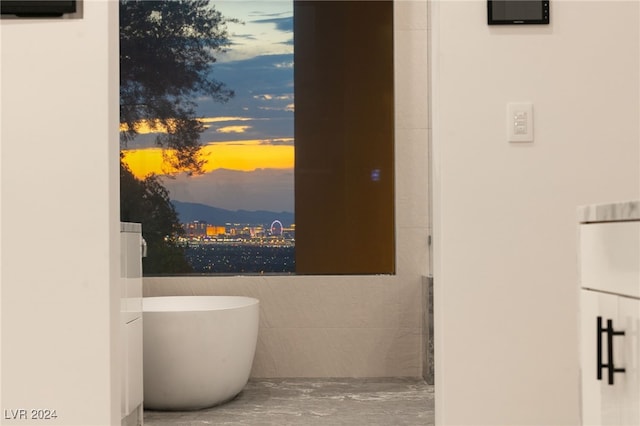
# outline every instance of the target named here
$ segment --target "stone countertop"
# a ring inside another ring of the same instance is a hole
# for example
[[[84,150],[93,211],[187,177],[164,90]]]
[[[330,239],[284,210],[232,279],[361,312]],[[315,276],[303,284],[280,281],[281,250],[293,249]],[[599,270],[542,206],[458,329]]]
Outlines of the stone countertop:
[[[578,222],[581,223],[607,222],[640,220],[640,201],[628,201],[626,202],[613,203],[582,206],[578,208]]]
[[[120,232],[137,233],[141,233],[142,231],[142,225],[139,223],[124,222],[120,222]]]

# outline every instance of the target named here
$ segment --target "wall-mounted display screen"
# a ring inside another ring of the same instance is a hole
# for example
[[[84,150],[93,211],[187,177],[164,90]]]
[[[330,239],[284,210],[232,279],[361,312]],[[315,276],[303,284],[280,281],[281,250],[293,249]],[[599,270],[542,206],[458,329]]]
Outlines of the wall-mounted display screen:
[[[507,25],[530,24],[549,24],[549,0],[488,0],[488,25]]]
[[[0,0],[0,13],[3,15],[15,15],[23,17],[40,16],[50,17],[51,16],[61,16],[64,14],[76,12],[76,0]]]

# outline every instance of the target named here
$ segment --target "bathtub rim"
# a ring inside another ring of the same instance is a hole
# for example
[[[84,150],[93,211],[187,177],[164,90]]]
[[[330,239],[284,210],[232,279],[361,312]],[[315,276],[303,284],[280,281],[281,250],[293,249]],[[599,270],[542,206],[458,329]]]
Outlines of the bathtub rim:
[[[224,311],[246,308],[259,305],[259,299],[248,296],[208,295],[183,295],[179,296],[151,296],[142,298],[142,313],[164,313]],[[219,304],[224,301],[224,304]]]

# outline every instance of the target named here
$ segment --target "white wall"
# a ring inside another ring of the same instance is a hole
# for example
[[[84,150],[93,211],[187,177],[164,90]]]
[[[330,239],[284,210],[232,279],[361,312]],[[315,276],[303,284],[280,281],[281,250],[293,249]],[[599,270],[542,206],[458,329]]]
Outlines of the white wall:
[[[119,424],[119,397],[117,337],[119,312],[119,287],[110,284],[119,278],[118,137],[118,24],[116,2],[84,1],[84,19],[49,20],[1,20],[0,25],[1,67],[0,97],[1,101],[1,241],[2,393],[0,402],[3,424],[38,424],[95,425]],[[8,420],[6,411],[20,409],[56,409],[56,420]]]
[[[144,296],[190,294],[247,295],[259,298],[261,302],[261,318],[258,344],[252,377],[338,377],[421,376],[423,351],[422,332],[422,276],[428,274],[428,181],[427,18],[427,1],[397,1],[394,12],[396,105],[396,276],[287,276],[172,278],[144,278]]]
[[[434,264],[436,307],[436,420],[440,425],[574,425],[579,423],[578,370],[576,212],[577,205],[640,199],[640,71],[639,2],[551,1],[551,25],[526,27],[487,27],[485,1],[443,1],[432,4],[432,93],[434,172]],[[512,101],[530,101],[534,103],[535,142],[527,144],[511,144],[506,141],[506,103]]]

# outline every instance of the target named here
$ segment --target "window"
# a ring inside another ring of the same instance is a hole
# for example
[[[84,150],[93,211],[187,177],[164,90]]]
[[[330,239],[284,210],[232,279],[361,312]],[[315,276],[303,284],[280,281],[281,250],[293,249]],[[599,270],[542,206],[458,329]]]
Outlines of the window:
[[[167,2],[149,2],[144,10],[128,10],[121,22],[121,120],[123,125],[122,220],[142,222],[150,256],[145,260],[145,275],[199,273],[244,273],[361,274],[394,273],[393,68],[392,1],[291,2],[264,1],[260,2],[212,2],[217,14],[218,45],[209,47],[217,60],[204,76],[215,81],[217,92],[207,94],[195,89],[181,104],[172,93],[167,98],[178,106],[172,114],[126,117],[128,105],[140,108],[141,79],[149,78],[145,84],[161,86],[165,74],[158,52],[176,47],[168,44],[170,37],[155,37],[131,49],[132,38],[149,35],[155,23],[160,28],[172,27],[178,11],[165,8]],[[141,55],[134,63],[145,71],[141,78],[127,74],[131,54]],[[196,119],[181,125],[173,117],[189,111]],[[182,131],[190,145],[170,133]],[[132,23],[128,16],[138,16],[146,24]],[[121,1],[121,8],[133,5]]]

